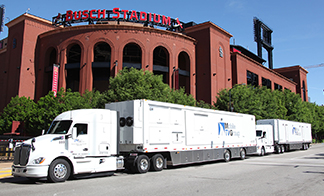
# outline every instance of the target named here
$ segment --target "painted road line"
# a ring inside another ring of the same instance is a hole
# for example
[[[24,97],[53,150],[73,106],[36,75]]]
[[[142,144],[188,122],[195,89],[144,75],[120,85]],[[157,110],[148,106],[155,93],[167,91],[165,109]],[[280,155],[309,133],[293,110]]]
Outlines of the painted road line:
[[[0,171],[0,173],[7,173],[12,171],[10,170],[4,170]]]
[[[0,171],[0,178],[8,177],[11,176],[11,170],[3,170],[5,171]]]

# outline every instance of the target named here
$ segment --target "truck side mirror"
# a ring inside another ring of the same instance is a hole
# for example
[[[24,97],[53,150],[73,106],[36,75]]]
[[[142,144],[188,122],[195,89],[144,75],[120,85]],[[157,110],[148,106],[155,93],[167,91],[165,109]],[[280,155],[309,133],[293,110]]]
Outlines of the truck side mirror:
[[[266,132],[263,132],[262,138],[265,138],[266,136]]]
[[[45,130],[43,128],[42,133],[43,136],[45,134]]]
[[[72,139],[76,139],[77,137],[77,127],[73,127],[72,130]]]

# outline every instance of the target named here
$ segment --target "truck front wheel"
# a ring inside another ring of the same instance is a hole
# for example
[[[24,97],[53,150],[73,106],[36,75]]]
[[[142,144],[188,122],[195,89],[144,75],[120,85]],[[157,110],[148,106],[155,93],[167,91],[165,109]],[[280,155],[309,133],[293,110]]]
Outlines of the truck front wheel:
[[[281,153],[284,153],[285,151],[285,146],[283,145],[280,146],[281,150]]]
[[[280,145],[277,145],[276,148],[276,153],[279,153],[277,154],[281,153],[281,149]]]
[[[144,173],[148,172],[148,171],[150,167],[150,163],[149,158],[145,155],[142,155],[138,156],[138,157],[135,163],[135,166],[138,173]]]
[[[261,149],[261,151],[260,156],[264,156],[265,154],[265,150],[263,146]]]
[[[67,180],[69,178],[71,170],[70,167],[69,163],[66,160],[62,159],[57,159],[53,161],[49,167],[48,174],[48,180],[52,182],[63,182]]]

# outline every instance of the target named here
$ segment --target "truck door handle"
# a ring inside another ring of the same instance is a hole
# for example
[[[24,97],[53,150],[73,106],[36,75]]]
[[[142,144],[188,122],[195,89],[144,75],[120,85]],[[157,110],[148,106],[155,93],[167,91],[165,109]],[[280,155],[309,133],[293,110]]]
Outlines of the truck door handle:
[[[88,148],[84,148],[83,151],[88,151]]]

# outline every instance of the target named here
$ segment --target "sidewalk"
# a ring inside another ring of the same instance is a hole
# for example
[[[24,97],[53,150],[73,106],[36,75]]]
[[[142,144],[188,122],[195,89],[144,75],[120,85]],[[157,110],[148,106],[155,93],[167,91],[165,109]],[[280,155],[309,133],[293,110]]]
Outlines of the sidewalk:
[[[0,159],[0,180],[1,178],[10,177],[11,175],[11,167],[13,163],[13,160],[4,160]]]

